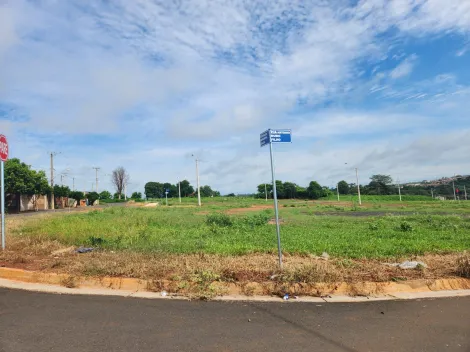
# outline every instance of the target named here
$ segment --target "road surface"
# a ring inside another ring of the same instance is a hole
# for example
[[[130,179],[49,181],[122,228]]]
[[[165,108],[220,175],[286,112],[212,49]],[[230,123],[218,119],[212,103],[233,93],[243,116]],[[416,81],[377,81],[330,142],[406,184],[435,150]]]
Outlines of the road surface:
[[[91,351],[255,351],[338,351],[342,352],[365,351],[470,351],[470,297],[411,301],[388,301],[345,304],[339,303],[264,303],[180,301],[174,300],[150,300],[115,297],[57,295],[0,289],[0,352]]]

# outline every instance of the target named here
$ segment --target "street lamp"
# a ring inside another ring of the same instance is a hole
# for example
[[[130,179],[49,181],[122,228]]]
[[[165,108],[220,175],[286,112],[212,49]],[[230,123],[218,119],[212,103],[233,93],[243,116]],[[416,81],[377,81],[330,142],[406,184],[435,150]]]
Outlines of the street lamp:
[[[199,168],[198,163],[199,165],[199,159],[196,157],[195,161],[196,165],[196,170],[197,182],[197,186],[198,202],[198,206],[201,206],[200,188],[199,175]],[[191,155],[194,157],[194,154]]]

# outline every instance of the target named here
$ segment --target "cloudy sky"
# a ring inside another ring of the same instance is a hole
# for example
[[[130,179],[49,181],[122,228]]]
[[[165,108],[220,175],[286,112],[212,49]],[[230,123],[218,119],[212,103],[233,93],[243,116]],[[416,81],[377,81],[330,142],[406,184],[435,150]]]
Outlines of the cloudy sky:
[[[117,166],[126,166],[131,176],[130,191],[141,190],[147,181],[177,182],[180,177],[195,181],[194,153],[201,159],[201,182],[224,192],[255,192],[256,185],[270,180],[269,149],[259,147],[259,134],[268,128],[292,128],[293,144],[274,146],[278,178],[303,185],[314,179],[329,187],[342,179],[354,182],[354,167],[359,168],[361,183],[366,183],[372,173],[387,173],[406,182],[468,172],[470,141],[470,1],[462,0],[302,0],[110,0],[0,0],[0,131],[9,138],[11,157],[18,157],[35,168],[49,170],[49,152],[62,152],[55,158],[57,174],[70,168],[70,176],[63,181],[71,186],[72,175],[78,188],[89,190],[94,180],[94,166],[100,166],[100,189],[111,189],[108,175]]]

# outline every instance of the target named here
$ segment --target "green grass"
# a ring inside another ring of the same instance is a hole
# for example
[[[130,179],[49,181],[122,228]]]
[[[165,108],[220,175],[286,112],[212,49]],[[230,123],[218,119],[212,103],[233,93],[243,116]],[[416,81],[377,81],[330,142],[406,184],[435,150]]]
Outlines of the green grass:
[[[275,226],[266,223],[274,215],[271,209],[245,215],[229,216],[222,214],[197,215],[199,209],[179,207],[160,207],[156,208],[110,208],[105,210],[39,219],[25,220],[23,226],[15,231],[14,236],[28,236],[39,240],[43,239],[56,240],[66,245],[100,246],[107,249],[147,252],[182,253],[205,253],[231,255],[254,253],[276,253]],[[281,207],[280,214],[285,221],[281,227],[283,251],[295,254],[320,254],[325,251],[334,256],[353,258],[375,258],[454,252],[470,249],[470,219],[454,215],[445,216],[435,215],[388,216],[382,217],[363,218],[328,216],[313,216],[315,208],[297,207]],[[219,203],[204,209],[205,212],[212,207],[217,209],[224,208]]]

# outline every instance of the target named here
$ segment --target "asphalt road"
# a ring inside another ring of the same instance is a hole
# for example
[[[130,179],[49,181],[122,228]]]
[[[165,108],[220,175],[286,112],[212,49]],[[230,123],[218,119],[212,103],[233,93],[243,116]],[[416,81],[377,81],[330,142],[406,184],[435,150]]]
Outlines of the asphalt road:
[[[113,297],[56,295],[0,289],[0,352],[87,351],[316,351],[465,351],[470,352],[470,297],[431,300],[370,302],[346,304],[338,303],[321,304],[292,302],[282,303],[204,302],[199,301],[153,300]]]

